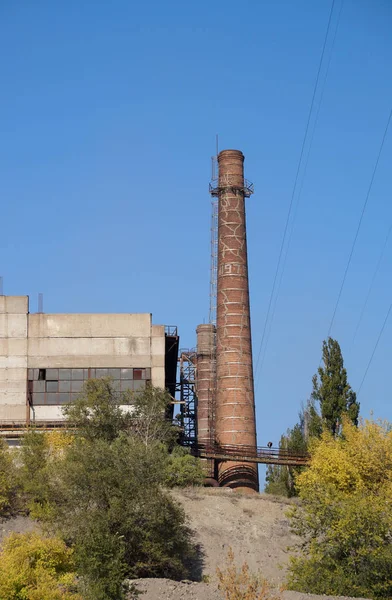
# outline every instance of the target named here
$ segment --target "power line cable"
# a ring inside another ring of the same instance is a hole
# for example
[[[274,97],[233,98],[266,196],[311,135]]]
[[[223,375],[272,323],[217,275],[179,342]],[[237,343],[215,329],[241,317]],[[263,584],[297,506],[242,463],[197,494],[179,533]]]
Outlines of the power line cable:
[[[373,274],[369,288],[357,323],[353,337],[352,343],[354,344],[355,340],[361,324],[372,290],[380,268],[392,231],[392,225],[391,223],[386,237]]]
[[[287,216],[276,268],[266,316],[263,328],[262,336],[256,363],[255,374],[256,376],[257,374],[262,348],[266,332],[267,325],[269,318],[279,271],[289,223],[292,211],[295,193],[296,189],[307,137],[317,89],[328,37],[331,23],[332,16],[335,4],[335,0],[332,0],[328,23],[319,64],[310,107],[299,159],[292,193]]]
[[[392,309],[392,303],[391,303],[388,310],[382,326],[377,339],[376,343],[374,347],[370,358],[367,365],[365,372],[358,390],[357,395],[358,397],[361,390],[372,362],[378,346],[380,340],[387,323],[390,314]]]
[[[276,310],[279,295],[285,269],[290,246],[299,205],[308,165],[320,111],[330,67],[332,57],[344,2],[344,0],[342,0],[336,24],[332,43],[330,49],[329,57],[323,82],[321,88],[321,92],[315,119],[313,123],[311,136],[304,167],[300,186],[298,194],[291,227],[287,243],[280,276],[274,303],[272,310],[270,321],[270,326],[266,338],[263,355],[260,365],[259,376],[261,375],[266,355],[269,339]]]
[[[392,109],[391,109],[383,135],[377,156],[376,162],[372,174],[370,182],[362,209],[360,217],[350,252],[337,298],[329,328],[327,337],[329,337],[331,332],[344,287],[354,251],[358,237],[364,215],[368,202],[381,155],[387,134],[392,115]]]

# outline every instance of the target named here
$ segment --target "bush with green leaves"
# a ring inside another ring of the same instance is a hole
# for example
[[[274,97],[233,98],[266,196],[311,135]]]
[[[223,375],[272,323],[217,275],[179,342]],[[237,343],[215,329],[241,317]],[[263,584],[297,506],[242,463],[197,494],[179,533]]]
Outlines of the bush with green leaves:
[[[73,403],[63,408],[72,435],[51,442],[48,435],[35,432],[26,435],[22,447],[21,481],[32,515],[45,520],[46,528],[55,532],[73,549],[75,563],[79,579],[79,590],[85,600],[119,600],[125,597],[124,579],[138,577],[166,577],[178,579],[188,576],[190,566],[195,557],[195,550],[182,507],[164,489],[169,486],[197,484],[202,481],[202,472],[198,461],[176,445],[176,433],[170,421],[165,417],[171,398],[165,391],[150,387],[141,395],[119,394],[114,391],[110,379],[88,381],[80,397]]]
[[[0,438],[0,517],[7,517],[17,510],[18,504],[18,490],[17,473],[14,461],[10,450],[5,442]]]
[[[165,485],[171,488],[176,487],[199,486],[203,484],[204,478],[205,476],[203,472],[200,460],[192,456],[191,455],[189,449],[180,446],[176,446],[166,459],[165,470],[165,476],[164,481]]]
[[[50,503],[49,475],[48,471],[49,453],[50,450],[47,435],[33,430],[23,436],[20,453],[21,462],[21,466],[19,470],[19,478],[26,507],[33,518],[43,519],[47,518],[51,510]]]
[[[119,399],[109,380],[96,380],[88,383],[80,399],[65,409],[66,417],[73,426],[74,440],[55,461],[49,461],[46,472],[52,525],[68,543],[72,544],[83,597],[98,600],[120,599],[124,597],[123,578],[146,577],[184,578],[189,575],[189,566],[195,555],[191,534],[186,525],[184,511],[165,490],[168,462],[172,460],[169,453],[176,445],[172,425],[165,418],[165,412],[170,396],[161,390],[151,388],[141,395],[129,400],[134,402],[130,411],[126,412],[118,407]],[[189,462],[182,479],[195,481],[197,470],[192,457],[180,455],[179,460]]]

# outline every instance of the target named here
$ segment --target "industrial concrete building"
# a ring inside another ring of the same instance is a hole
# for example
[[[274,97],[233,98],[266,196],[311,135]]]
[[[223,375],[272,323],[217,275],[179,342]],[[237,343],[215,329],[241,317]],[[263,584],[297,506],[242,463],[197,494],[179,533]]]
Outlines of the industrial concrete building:
[[[0,296],[0,426],[48,422],[57,422],[63,418],[61,407],[75,398],[81,390],[84,382],[90,378],[110,376],[117,391],[131,390],[136,393],[141,391],[150,383],[154,386],[168,389],[174,398],[175,392],[178,346],[177,328],[152,324],[152,314],[63,314],[29,313],[29,296]]]

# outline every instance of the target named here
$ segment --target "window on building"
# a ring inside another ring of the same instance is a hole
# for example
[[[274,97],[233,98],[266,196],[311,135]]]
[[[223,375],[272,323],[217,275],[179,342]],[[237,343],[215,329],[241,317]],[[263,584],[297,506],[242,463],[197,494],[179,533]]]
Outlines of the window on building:
[[[129,391],[136,394],[141,393],[147,386],[151,385],[151,368],[145,368],[70,368],[58,369],[47,368],[43,369],[28,369],[28,397],[29,403],[35,406],[44,405],[63,405],[75,400],[81,392],[86,380],[95,378],[110,377],[115,391],[120,393]]]

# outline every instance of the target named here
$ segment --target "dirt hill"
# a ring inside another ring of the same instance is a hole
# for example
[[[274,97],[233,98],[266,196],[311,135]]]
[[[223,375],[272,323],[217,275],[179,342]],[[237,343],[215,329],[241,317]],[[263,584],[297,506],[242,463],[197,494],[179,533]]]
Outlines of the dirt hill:
[[[288,547],[296,543],[296,538],[290,532],[289,523],[286,513],[290,507],[291,501],[277,500],[268,495],[251,495],[239,494],[228,489],[204,488],[173,491],[173,495],[182,504],[189,519],[189,525],[195,533],[195,540],[200,545],[203,575],[214,579],[217,567],[224,566],[228,550],[232,548],[238,565],[246,561],[252,571],[261,571],[264,577],[277,584],[283,583],[285,576],[285,571],[288,560]]]
[[[260,571],[262,575],[278,586],[284,582],[289,555],[288,548],[296,542],[296,537],[291,534],[286,514],[293,502],[288,500],[274,498],[268,495],[243,495],[229,490],[210,488],[175,490],[172,494],[183,506],[189,519],[189,524],[195,535],[195,540],[199,545],[201,557],[200,572],[193,575],[209,579],[207,583],[187,582],[177,582],[164,579],[141,579],[134,582],[141,593],[138,600],[225,600],[217,588],[216,567],[224,567],[229,547],[233,549],[238,565],[246,561],[253,572]],[[283,600],[337,600],[336,598],[285,591],[282,596]]]
[[[199,548],[199,562],[195,566],[193,575],[199,582],[191,581],[177,582],[165,579],[141,579],[134,582],[141,593],[137,600],[224,600],[217,588],[216,568],[225,566],[228,549],[232,547],[238,566],[246,561],[253,572],[259,572],[277,586],[284,582],[289,555],[288,548],[296,542],[296,538],[291,534],[286,514],[294,502],[275,498],[268,495],[243,495],[229,490],[209,488],[193,488],[172,491],[173,496],[182,504],[189,519],[189,526],[194,533],[194,538]],[[12,531],[25,532],[37,528],[36,524],[26,517],[19,517],[0,524],[0,541]],[[283,593],[283,600],[334,600],[330,597],[302,594],[287,591]]]

